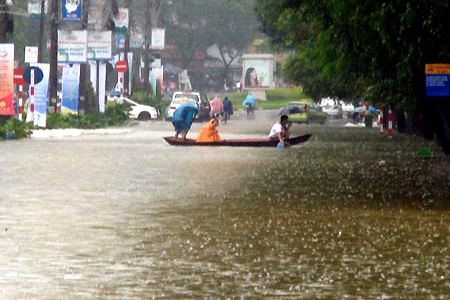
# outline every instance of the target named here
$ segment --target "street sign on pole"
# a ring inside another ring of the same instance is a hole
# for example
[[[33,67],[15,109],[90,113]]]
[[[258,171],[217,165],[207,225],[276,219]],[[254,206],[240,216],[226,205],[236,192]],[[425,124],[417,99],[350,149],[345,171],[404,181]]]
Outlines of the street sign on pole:
[[[128,70],[128,63],[125,61],[121,61],[123,60],[119,61],[115,64],[115,67],[114,67],[116,71],[120,73],[125,72]]]
[[[43,77],[43,73],[41,69],[38,67],[27,67],[24,72],[23,74],[23,78],[28,84],[32,84],[31,75],[31,70],[34,70],[34,84],[37,84],[42,81]]]
[[[27,83],[24,79],[23,75],[25,70],[24,68],[17,68],[15,69],[14,70],[14,84],[21,86],[22,85],[26,85]]]

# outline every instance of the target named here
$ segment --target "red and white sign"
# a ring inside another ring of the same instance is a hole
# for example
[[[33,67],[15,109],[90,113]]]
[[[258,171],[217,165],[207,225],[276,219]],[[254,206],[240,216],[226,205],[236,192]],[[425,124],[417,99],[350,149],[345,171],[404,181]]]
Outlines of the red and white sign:
[[[120,73],[122,72],[126,72],[128,69],[128,63],[125,61],[122,60],[118,61],[115,65],[115,70]]]
[[[22,86],[20,85],[25,85],[28,83],[24,80],[23,76],[25,69],[23,68],[18,68],[14,69],[14,84],[17,85]]]

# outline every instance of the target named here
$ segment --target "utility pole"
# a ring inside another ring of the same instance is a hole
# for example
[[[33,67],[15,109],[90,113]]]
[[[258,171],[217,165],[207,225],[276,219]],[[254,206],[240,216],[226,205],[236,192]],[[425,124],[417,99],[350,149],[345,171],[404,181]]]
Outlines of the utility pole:
[[[50,33],[51,48],[50,51],[50,67],[49,88],[49,92],[51,101],[50,103],[50,107],[54,106],[52,107],[54,108],[49,111],[58,112],[57,86],[58,86],[57,62],[58,46],[58,24],[59,20],[58,5],[59,0],[52,0],[51,2]]]
[[[87,94],[88,64],[80,64],[80,76],[79,95],[78,112],[80,116],[81,116],[88,112]],[[82,3],[82,16],[81,29],[86,30],[88,26],[88,16],[89,0],[84,0]]]

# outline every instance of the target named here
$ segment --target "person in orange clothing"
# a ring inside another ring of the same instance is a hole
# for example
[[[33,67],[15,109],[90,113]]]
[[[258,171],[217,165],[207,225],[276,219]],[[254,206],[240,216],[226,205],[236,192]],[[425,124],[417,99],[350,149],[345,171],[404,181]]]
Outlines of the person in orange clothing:
[[[210,119],[208,123],[203,127],[198,135],[197,140],[197,142],[217,142],[221,140],[218,132],[217,127],[219,125],[219,121],[217,117],[213,117],[215,118]]]

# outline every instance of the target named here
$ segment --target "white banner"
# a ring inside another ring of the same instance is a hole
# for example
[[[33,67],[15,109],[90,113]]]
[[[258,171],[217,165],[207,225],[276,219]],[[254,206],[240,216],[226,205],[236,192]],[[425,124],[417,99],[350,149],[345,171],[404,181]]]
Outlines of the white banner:
[[[111,59],[112,55],[112,35],[111,31],[88,31],[87,51],[87,55],[88,59],[93,60],[107,60]]]
[[[28,14],[33,14],[40,15],[41,13],[41,1],[33,2],[30,1],[28,4]],[[47,14],[48,2],[47,0],[44,3],[44,14]]]
[[[151,49],[158,50],[163,50],[165,46],[165,29],[161,28],[153,28],[152,30],[152,34]]]
[[[87,31],[70,31],[58,30],[58,62],[69,63],[85,63],[87,59]]]
[[[105,102],[106,90],[105,92],[106,86],[106,63],[100,62],[99,65],[99,112],[104,113],[105,111]],[[90,80],[93,86],[95,92],[97,93],[96,88],[97,90],[96,79],[96,62],[91,61],[90,64]]]

